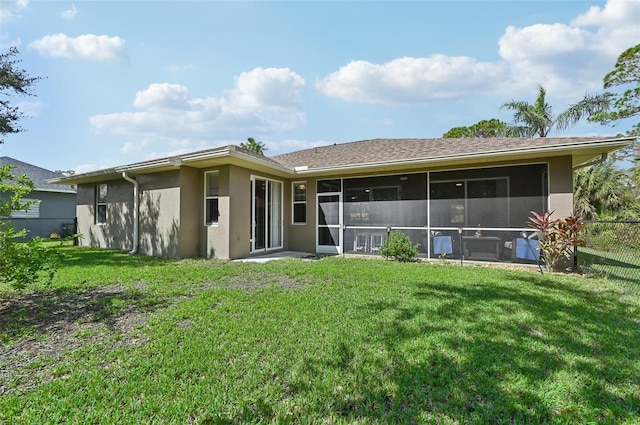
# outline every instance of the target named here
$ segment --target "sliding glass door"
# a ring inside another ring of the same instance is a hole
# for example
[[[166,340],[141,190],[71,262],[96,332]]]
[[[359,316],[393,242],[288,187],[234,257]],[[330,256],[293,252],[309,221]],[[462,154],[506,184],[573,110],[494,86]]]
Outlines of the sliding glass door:
[[[253,176],[252,179],[252,208],[251,251],[256,252],[282,248],[282,232],[283,226],[282,203],[282,182]]]

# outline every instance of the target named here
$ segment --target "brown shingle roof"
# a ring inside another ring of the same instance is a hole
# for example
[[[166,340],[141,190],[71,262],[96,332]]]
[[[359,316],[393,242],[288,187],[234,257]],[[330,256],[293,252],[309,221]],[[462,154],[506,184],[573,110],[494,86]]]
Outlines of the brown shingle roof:
[[[565,138],[472,138],[450,139],[441,138],[437,139],[377,139],[352,142],[308,149],[275,156],[271,158],[284,166],[293,167],[307,167],[311,169],[331,167],[346,167],[367,164],[436,159],[445,157],[484,155],[491,152],[500,153],[533,149],[569,146],[576,144],[583,144],[590,141],[604,141],[613,139],[598,137],[569,137]]]

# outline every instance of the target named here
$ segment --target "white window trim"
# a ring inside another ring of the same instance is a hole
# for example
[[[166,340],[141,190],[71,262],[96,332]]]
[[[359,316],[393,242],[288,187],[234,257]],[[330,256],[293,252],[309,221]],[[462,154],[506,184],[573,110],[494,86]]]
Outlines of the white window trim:
[[[295,205],[302,204],[307,205],[308,190],[308,186],[307,181],[293,181],[292,184],[292,193],[291,197],[292,201],[291,217],[291,221],[292,225],[307,225],[306,213],[306,206],[305,208],[305,220],[302,222],[295,222]],[[295,189],[297,184],[305,184],[305,201],[295,201]]]
[[[209,227],[219,227],[219,214],[218,216],[218,220],[214,222],[207,222],[207,201],[215,199],[219,200],[218,201],[218,209],[219,207],[219,201],[220,195],[219,197],[220,185],[220,174],[219,170],[211,170],[213,171],[208,171],[204,173],[204,203],[203,210],[204,226]],[[207,196],[207,192],[208,174],[216,173],[218,176],[218,194],[214,196]]]
[[[99,226],[103,226],[107,224],[107,216],[108,194],[108,186],[105,182],[105,184],[97,184],[95,187],[95,209],[96,207],[95,216],[95,224]],[[100,202],[100,189],[101,185],[105,187],[107,192],[107,200],[104,202]],[[105,221],[99,221],[99,206],[104,204],[105,208]]]

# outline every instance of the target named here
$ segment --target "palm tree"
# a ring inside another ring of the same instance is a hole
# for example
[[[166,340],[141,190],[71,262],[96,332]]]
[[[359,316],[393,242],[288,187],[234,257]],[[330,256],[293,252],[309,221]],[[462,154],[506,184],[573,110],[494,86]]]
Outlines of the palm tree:
[[[546,101],[546,90],[539,84],[538,89],[538,95],[534,104],[523,101],[512,100],[501,105],[500,109],[514,110],[514,123],[507,128],[507,135],[518,137],[546,137],[553,128],[562,131],[573,126],[584,117],[590,116],[596,113],[608,110],[610,102],[609,95],[586,95],[584,99],[557,115],[553,115],[552,108]]]
[[[594,220],[606,215],[623,216],[634,216],[638,205],[628,185],[628,176],[622,171],[616,168],[612,161],[607,162],[578,170],[574,173],[574,213],[586,220]]]
[[[268,150],[267,149],[264,143],[258,141],[258,142],[253,138],[249,137],[246,142],[241,143],[240,146],[241,147],[248,150],[252,151],[261,155],[264,155],[264,151]]]

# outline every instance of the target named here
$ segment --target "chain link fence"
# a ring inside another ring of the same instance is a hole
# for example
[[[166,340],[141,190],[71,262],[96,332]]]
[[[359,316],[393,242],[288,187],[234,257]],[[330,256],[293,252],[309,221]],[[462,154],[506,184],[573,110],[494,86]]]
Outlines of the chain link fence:
[[[587,223],[580,237],[585,241],[585,247],[580,247],[578,251],[578,264],[583,272],[592,274],[599,277],[617,281],[629,289],[640,292],[640,221],[594,221]]]

